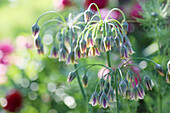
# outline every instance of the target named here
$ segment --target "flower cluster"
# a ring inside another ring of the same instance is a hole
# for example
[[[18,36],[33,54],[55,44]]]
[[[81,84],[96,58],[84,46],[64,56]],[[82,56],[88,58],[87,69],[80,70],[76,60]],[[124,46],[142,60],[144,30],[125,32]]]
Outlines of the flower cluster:
[[[82,82],[84,87],[88,87],[88,76],[86,73],[91,67],[96,66],[101,66],[110,71],[104,74],[104,70],[101,78],[96,86],[94,93],[93,93],[89,103],[93,106],[100,105],[100,107],[107,108],[111,102],[118,102],[118,95],[122,96],[122,97],[127,99],[134,100],[143,99],[145,95],[144,90],[144,85],[150,91],[154,85],[153,82],[146,72],[137,65],[129,63],[132,59],[126,59],[134,53],[132,46],[129,39],[127,35],[128,27],[124,13],[118,8],[114,8],[108,12],[107,16],[103,19],[100,13],[99,9],[95,3],[89,5],[87,10],[77,16],[73,19],[71,13],[69,16],[67,22],[65,20],[59,13],[55,12],[48,12],[40,16],[37,21],[32,28],[33,34],[35,38],[35,45],[37,49],[39,54],[43,54],[44,52],[42,40],[41,38],[44,34],[43,27],[48,25],[49,23],[54,22],[59,26],[59,29],[53,29],[54,25],[46,27],[48,31],[50,30],[54,32],[52,36],[53,36],[53,42],[51,46],[51,52],[49,56],[55,58],[59,57],[59,61],[66,61],[66,64],[74,64],[78,63],[76,59],[85,58],[92,56],[99,56],[103,52],[107,52],[107,56],[115,47],[117,51],[119,49],[120,58],[127,61],[120,66],[115,69],[111,69],[110,62],[107,66],[100,64],[87,64],[76,68],[75,64],[75,70],[69,73],[68,77],[67,82],[72,82],[78,75],[77,70],[83,67],[89,66],[82,77]],[[38,26],[38,22],[40,18],[49,13],[55,13],[61,19],[49,20],[40,27]],[[134,72],[131,66],[134,66],[145,72],[145,76],[142,82],[138,75]],[[122,14],[123,20],[119,21],[109,16],[114,11],[118,11]],[[155,68],[160,75],[164,75],[161,65],[157,64],[149,59],[144,59],[150,61],[155,64]],[[95,13],[91,11],[91,7],[94,5],[99,13]],[[84,19],[80,18],[84,15]],[[109,59],[108,57],[108,61],[109,63]]]
[[[90,56],[99,56],[100,52],[104,52],[109,51],[113,48],[117,48],[120,52],[120,58],[122,59],[127,58],[134,53],[132,46],[127,36],[128,26],[128,22],[127,24],[126,19],[123,13],[120,9],[116,8],[113,9],[109,12],[104,20],[102,18],[100,12],[98,8],[95,4],[91,4],[88,9],[84,12],[78,15],[75,19],[71,19],[71,15],[69,18],[68,22],[65,22],[64,18],[59,15],[62,19],[63,23],[59,20],[50,20],[45,23],[41,26],[41,30],[38,25],[38,22],[40,18],[48,13],[46,13],[39,17],[37,21],[32,27],[32,31],[35,38],[35,45],[37,49],[39,54],[44,54],[44,49],[41,37],[42,34],[39,32],[46,32],[42,30],[41,31],[42,27],[53,21],[54,22],[61,24],[61,29],[57,31],[55,29],[55,35],[53,35],[54,39],[53,40],[53,44],[51,48],[50,58],[51,57],[58,58],[59,56],[59,61],[66,61],[67,64],[73,64],[77,63],[77,59],[84,58]],[[117,20],[110,18],[109,19],[109,15],[114,11],[119,11],[123,16],[123,20],[120,22]],[[94,14],[90,9],[92,5],[95,5],[98,10],[98,14]],[[84,16],[84,20],[80,22],[76,21],[79,20],[81,16]],[[50,12],[50,13],[54,13],[59,14],[56,12]],[[49,28],[45,30],[48,30],[53,27],[49,27]],[[59,46],[56,45],[58,44]]]
[[[99,105],[101,107],[106,108],[113,102],[117,102],[118,95],[122,96],[125,99],[133,100],[137,101],[139,99],[144,99],[145,93],[143,85],[148,90],[152,90],[152,88],[154,85],[154,84],[150,77],[147,75],[143,78],[143,82],[142,82],[140,77],[131,69],[131,65],[123,64],[121,67],[116,69],[116,70],[106,66],[102,65],[105,68],[102,73],[102,76],[96,86],[94,93],[93,93],[89,102],[93,106]],[[76,72],[78,68],[72,72],[70,72],[67,80],[69,83],[73,81],[76,76]],[[86,70],[84,75],[82,76],[83,86],[86,87],[88,86],[88,76],[86,73],[87,70]],[[86,69],[88,69],[91,68],[95,64],[91,64],[92,66],[87,65],[85,65],[90,67]],[[106,69],[108,71],[105,73]],[[134,79],[137,78],[137,81]],[[98,65],[97,63],[96,65]]]

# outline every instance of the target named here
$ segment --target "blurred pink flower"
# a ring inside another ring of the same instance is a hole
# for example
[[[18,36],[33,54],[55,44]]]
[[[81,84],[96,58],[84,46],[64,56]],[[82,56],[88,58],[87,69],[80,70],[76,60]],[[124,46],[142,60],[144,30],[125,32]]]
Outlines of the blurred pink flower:
[[[29,37],[22,36],[18,36],[16,39],[16,44],[17,48],[24,49],[28,49],[32,48],[32,44],[33,46],[32,42],[33,43],[31,38]]]
[[[56,10],[62,10],[67,7],[72,5],[72,1],[70,0],[53,0],[53,3]]]
[[[110,10],[106,8],[102,8],[104,9],[100,9],[100,14],[101,12],[102,19],[106,19],[105,18],[109,12]],[[118,11],[113,11],[109,16],[113,18],[114,19],[118,19],[120,15],[120,12]]]
[[[108,75],[107,76],[106,74],[110,72],[109,70],[103,67],[103,68],[100,69],[98,73],[98,76],[101,80],[102,76],[106,75],[104,78],[106,81],[106,79]],[[111,69],[116,70],[114,68]],[[110,80],[110,75],[109,78]]]
[[[137,2],[135,2],[132,7],[130,13],[130,18],[133,19],[138,18],[142,18],[142,15],[141,17],[140,12],[142,12],[143,11],[141,5]]]
[[[4,64],[7,65],[8,63],[8,56],[14,51],[14,47],[12,46],[11,42],[7,41],[2,41],[4,42],[0,43],[0,64]]]
[[[84,5],[86,9],[88,8],[91,3],[95,3],[98,7],[100,9],[106,7],[107,3],[108,5],[108,0],[85,0],[85,1]],[[91,9],[97,11],[97,8],[93,5],[92,4]]]

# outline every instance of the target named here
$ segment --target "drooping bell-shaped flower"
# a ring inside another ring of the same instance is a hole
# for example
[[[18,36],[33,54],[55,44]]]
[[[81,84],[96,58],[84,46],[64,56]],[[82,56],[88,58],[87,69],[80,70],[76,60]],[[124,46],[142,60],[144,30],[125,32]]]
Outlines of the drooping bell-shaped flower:
[[[108,96],[109,102],[116,102],[116,97],[114,93],[113,88],[111,87],[108,93]]]
[[[108,37],[104,37],[104,44],[106,51],[110,51],[111,49],[111,39]]]
[[[107,108],[109,105],[109,100],[106,94],[103,92],[100,98],[100,106],[104,108]]]
[[[116,37],[115,38],[115,43],[117,48],[120,48],[120,40],[118,36]]]
[[[76,76],[76,71],[72,71],[74,72],[70,72],[67,78],[67,82],[69,83],[73,81],[73,80]]]
[[[59,61],[66,61],[67,55],[67,51],[63,48],[61,48],[59,52]]]
[[[97,47],[100,52],[101,50],[102,39],[97,37],[95,37],[95,44]]]
[[[101,45],[101,52],[106,52],[106,49],[104,45],[104,42],[102,40]]]
[[[88,23],[92,17],[93,16],[93,12],[90,10],[86,10],[84,13],[84,17],[85,23]]]
[[[133,95],[131,89],[130,88],[126,90],[126,99],[130,99],[130,101],[133,97]]]
[[[74,40],[72,43],[72,49],[74,50],[77,46],[77,40]]]
[[[89,54],[90,48],[87,48],[85,53],[84,53],[81,55],[85,58],[88,58],[89,56]]]
[[[124,19],[121,23],[121,24],[123,27],[125,33],[127,34],[128,30],[128,24]]]
[[[68,56],[66,64],[75,64],[76,63],[77,65],[77,60],[75,58],[74,53],[75,52],[71,51]]]
[[[115,45],[115,40],[113,36],[110,37],[111,41],[111,47],[114,47]]]
[[[120,48],[120,57],[121,59],[128,58],[128,52],[127,48],[123,43],[122,46]]]
[[[41,42],[40,47],[37,51],[38,51],[38,54],[44,54],[44,48],[42,43]]]
[[[57,58],[58,56],[58,51],[56,46],[53,46],[51,50],[51,52],[49,56],[51,58]]]
[[[143,86],[140,84],[139,83],[137,87],[138,89],[138,95],[139,99],[144,99],[145,94]]]
[[[138,88],[135,86],[133,89],[133,98],[136,102],[138,99]]]
[[[129,43],[127,44],[126,45],[128,52],[128,54],[131,55],[134,53],[135,53],[133,49],[132,50],[132,45],[131,47]]]
[[[85,37],[87,49],[89,47],[93,47],[94,45],[93,40],[91,35],[89,35]]]
[[[39,31],[40,29],[37,23],[35,23],[32,27],[32,32],[33,36],[35,36],[39,34]]]
[[[92,46],[94,47],[90,47],[89,54],[91,56],[97,56],[95,55],[99,56],[100,54],[98,50],[97,46]]]
[[[84,86],[86,88],[88,85],[88,77],[85,73],[82,77],[83,88]]]
[[[148,90],[152,90],[153,84],[153,83],[149,76],[147,75],[145,76],[143,81],[147,89]]]
[[[95,91],[92,95],[90,100],[89,103],[93,105],[91,106],[97,106],[95,105],[99,104],[99,97],[97,92]]]
[[[125,97],[126,95],[127,84],[126,83],[123,79],[119,84],[119,89],[121,94]]]
[[[164,73],[162,68],[160,64],[155,64],[155,68],[160,75],[163,76],[164,76]]]
[[[85,53],[86,51],[87,46],[86,45],[86,41],[83,39],[81,39],[80,43],[80,47],[81,53]]]
[[[74,50],[74,55],[76,59],[80,59],[81,58],[81,54],[80,47],[77,45]]]
[[[167,71],[166,78],[166,83],[170,84],[170,75]]]
[[[35,40],[35,45],[37,49],[40,49],[41,43],[41,37],[39,35]]]

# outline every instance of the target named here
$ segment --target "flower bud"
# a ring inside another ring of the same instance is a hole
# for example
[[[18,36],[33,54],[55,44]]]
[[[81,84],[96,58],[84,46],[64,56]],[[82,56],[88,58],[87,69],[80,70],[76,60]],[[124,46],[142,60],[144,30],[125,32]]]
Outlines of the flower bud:
[[[88,85],[88,77],[85,73],[82,77],[83,87],[85,87],[85,89]]]
[[[127,34],[128,30],[128,24],[124,19],[121,23],[121,24],[123,27],[125,33]]]
[[[107,82],[105,87],[104,90],[105,94],[107,95],[110,88],[110,84],[111,83]]]
[[[104,86],[105,82],[104,78],[102,77],[100,80],[100,84],[99,82],[100,86],[100,90],[102,90]]]
[[[135,86],[133,89],[133,98],[136,102],[138,99],[138,88]]]
[[[75,58],[74,53],[75,52],[71,51],[68,56],[68,58],[66,64],[75,64],[76,63],[77,65],[77,60]]]
[[[86,51],[86,41],[83,39],[81,39],[80,43],[80,47],[81,53],[85,53]]]
[[[106,94],[103,92],[100,98],[100,106],[104,108],[107,108],[109,105],[109,100]]]
[[[44,48],[42,43],[41,42],[40,47],[38,50],[38,54],[44,54]]]
[[[137,87],[138,89],[138,95],[139,99],[144,99],[145,94],[143,86],[140,84],[139,83]]]
[[[37,49],[40,49],[41,43],[41,37],[39,35],[35,40],[35,45]]]
[[[117,48],[120,48],[120,41],[119,37],[115,37],[115,43]]]
[[[85,23],[88,23],[92,17],[93,16],[93,12],[90,10],[86,10],[84,14],[84,17]]]
[[[155,68],[160,75],[163,76],[164,76],[164,73],[162,68],[160,64],[155,64]]]
[[[167,64],[168,72],[170,76],[170,59]]]
[[[69,83],[73,81],[73,80],[76,76],[76,71],[72,71],[74,72],[70,72],[68,76],[67,81]]]
[[[98,50],[97,46],[92,46],[94,47],[90,47],[89,54],[89,55],[93,56],[97,56],[95,55],[99,56],[100,54]]]
[[[120,92],[125,98],[126,95],[126,91],[127,85],[125,81],[123,80],[119,83]]]
[[[166,83],[170,84],[170,75],[167,71],[166,78]]]
[[[101,50],[102,39],[97,37],[95,39],[95,44],[97,47],[100,52]]]
[[[143,81],[147,89],[148,90],[152,90],[153,84],[153,83],[149,76],[147,76],[149,75],[145,76]]]
[[[35,36],[39,34],[39,30],[41,29],[39,27],[36,22],[32,27],[32,32],[34,37]]]
[[[76,59],[80,59],[81,58],[81,54],[80,47],[77,45],[74,50],[74,56]]]
[[[89,103],[93,105],[91,106],[97,106],[95,105],[99,104],[99,98],[97,92],[95,91],[92,95],[90,100]]]
[[[53,46],[51,50],[50,56],[48,57],[53,58],[51,57],[57,58],[58,56],[58,51],[56,46]]]
[[[113,88],[111,87],[108,93],[108,98],[110,102],[116,102],[116,97],[114,93]]]
[[[106,51],[110,51],[111,49],[111,39],[109,37],[105,37],[104,40],[104,44]]]

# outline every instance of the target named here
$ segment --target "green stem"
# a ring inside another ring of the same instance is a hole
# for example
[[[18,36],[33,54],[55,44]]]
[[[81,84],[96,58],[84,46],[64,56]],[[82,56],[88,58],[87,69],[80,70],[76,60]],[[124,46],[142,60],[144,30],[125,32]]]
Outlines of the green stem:
[[[119,113],[119,99],[118,94],[117,81],[117,74],[115,74],[115,82],[114,80],[115,84],[116,96],[117,106],[117,110],[116,108],[117,111],[115,112]]]
[[[85,92],[81,82],[80,77],[78,73],[78,71],[76,71],[77,77],[76,77],[78,81],[81,92],[82,93],[84,102],[86,106],[86,112],[88,113],[88,104],[86,98]],[[74,68],[77,69],[77,64],[74,64]]]
[[[59,13],[55,11],[50,11],[45,13],[41,15],[40,15],[36,22],[37,24],[40,19],[41,18],[46,15],[52,13],[54,13],[58,15],[66,25],[66,22],[63,16]]]
[[[118,8],[114,8],[110,10],[105,19],[106,20],[107,20],[112,11],[118,11],[122,14],[123,18],[123,20],[126,20],[124,13],[122,12],[123,11]]]
[[[107,54],[107,57],[108,67],[111,67],[110,56],[110,54],[108,50],[106,54]]]
[[[115,73],[115,82],[114,80],[115,84],[116,93],[117,107],[116,112],[119,113],[119,100],[118,96],[117,83],[117,75]],[[108,67],[111,67],[110,56],[109,51],[107,51],[107,57]]]
[[[102,23],[103,21],[100,11],[98,7],[95,3],[91,3],[88,8],[90,10],[92,5],[96,5],[94,6],[96,7],[99,14],[99,16],[101,20]]]
[[[160,113],[162,113],[162,101],[161,88],[162,87],[161,84],[161,77],[162,76],[158,75],[159,76],[158,80],[159,84],[158,88],[159,102]],[[157,55],[159,59],[160,57],[160,50],[159,37],[159,33],[157,25],[155,24],[157,36],[158,50],[158,54]]]

